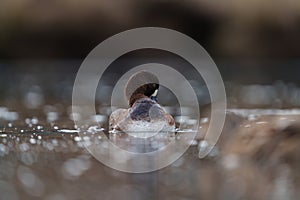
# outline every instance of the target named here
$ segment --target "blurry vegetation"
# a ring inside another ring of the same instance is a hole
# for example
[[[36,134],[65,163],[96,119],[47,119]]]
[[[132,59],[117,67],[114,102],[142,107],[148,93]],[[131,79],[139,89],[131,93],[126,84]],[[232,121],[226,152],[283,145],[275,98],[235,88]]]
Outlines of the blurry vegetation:
[[[176,29],[191,36],[202,44],[213,56],[241,58],[295,58],[300,55],[299,44],[300,26],[300,1],[296,0],[241,0],[221,1],[195,0],[191,1],[159,0],[154,1],[124,0],[120,1],[100,0],[54,0],[50,1],[44,0],[2,0],[0,4],[0,59],[23,58],[82,58],[96,45],[111,35],[130,28],[145,26],[159,26]]]

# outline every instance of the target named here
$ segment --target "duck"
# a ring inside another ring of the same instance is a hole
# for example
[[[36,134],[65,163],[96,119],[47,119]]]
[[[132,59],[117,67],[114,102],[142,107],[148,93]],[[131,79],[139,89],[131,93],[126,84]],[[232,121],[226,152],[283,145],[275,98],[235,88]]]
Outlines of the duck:
[[[146,133],[169,132],[175,131],[175,122],[173,117],[163,109],[163,108],[158,102],[158,98],[157,98],[159,87],[159,81],[156,75],[144,70],[142,70],[132,75],[128,80],[126,84],[124,89],[125,97],[128,102],[128,108],[126,109],[120,108],[111,113],[109,120],[109,129],[110,133],[121,132],[131,133],[134,132]]]

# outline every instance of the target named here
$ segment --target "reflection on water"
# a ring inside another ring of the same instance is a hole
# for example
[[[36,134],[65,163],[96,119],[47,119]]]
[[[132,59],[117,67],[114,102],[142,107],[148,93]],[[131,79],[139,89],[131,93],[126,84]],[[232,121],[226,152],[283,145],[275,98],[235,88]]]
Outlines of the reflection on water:
[[[129,133],[131,134],[124,133],[120,132],[122,133],[110,133],[109,136],[109,141],[123,150],[130,152],[137,153],[148,153],[160,150],[164,148],[168,145],[175,141],[175,133],[173,132],[166,132],[150,133],[150,137],[144,137],[149,133],[142,132],[136,133]],[[139,135],[142,134],[142,137],[138,137],[135,135]],[[134,136],[131,135],[134,134]]]

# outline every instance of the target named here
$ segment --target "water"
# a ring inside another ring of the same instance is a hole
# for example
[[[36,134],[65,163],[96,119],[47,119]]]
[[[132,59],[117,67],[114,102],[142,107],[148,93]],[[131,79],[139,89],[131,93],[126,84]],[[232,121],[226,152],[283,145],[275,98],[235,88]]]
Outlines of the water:
[[[196,130],[192,128],[198,122],[193,116],[193,109],[188,107],[182,108],[182,113],[178,112],[178,107],[169,106],[164,108],[175,117],[176,123],[183,123],[181,128],[173,139],[182,139],[184,132],[197,132],[196,137],[187,141],[191,146],[176,162],[158,171],[142,174],[130,174],[117,171],[103,165],[88,152],[85,147],[94,144],[106,149],[107,143],[101,135],[95,133],[103,131],[109,136],[107,129],[107,121],[112,109],[99,99],[106,99],[109,93],[103,93],[96,95],[96,108],[97,114],[88,119],[85,129],[87,134],[81,136],[72,119],[83,117],[76,113],[71,113],[71,97],[73,81],[75,74],[65,73],[60,73],[57,68],[48,68],[46,72],[38,72],[34,75],[29,71],[23,70],[24,74],[17,72],[12,77],[5,74],[0,74],[1,81],[0,92],[0,200],[14,199],[18,200],[37,199],[55,200],[92,199],[225,199],[297,199],[300,195],[300,177],[298,171],[300,164],[300,141],[299,134],[300,110],[295,108],[299,103],[299,88],[293,85],[275,84],[267,87],[258,85],[247,87],[234,88],[236,93],[229,94],[229,105],[234,108],[229,110],[221,137],[217,145],[205,159],[198,159],[199,151],[203,151],[210,146],[209,142],[203,140],[209,123],[209,114],[201,111],[200,127]],[[128,140],[118,134],[112,141],[123,146],[123,148],[138,148],[135,144],[137,140]],[[141,145],[144,151],[150,151],[160,148],[169,140],[163,140]],[[250,103],[249,108],[263,108],[270,107],[290,109],[240,109],[236,107]],[[171,98],[162,96],[159,100],[165,105]],[[258,89],[262,95],[266,90],[271,91],[255,99]],[[294,91],[287,94],[291,87]],[[268,94],[272,94],[274,98],[270,98]],[[126,160],[120,156],[122,162]]]
[[[221,141],[205,159],[199,159],[198,155],[200,148],[206,148],[208,142],[201,140],[209,122],[209,118],[202,118],[200,131],[194,140],[190,141],[192,145],[184,155],[171,165],[158,171],[144,174],[130,174],[117,171],[107,167],[99,162],[84,147],[92,144],[105,145],[103,138],[95,133],[107,129],[95,125],[87,128],[88,135],[81,137],[68,116],[60,116],[55,120],[47,120],[48,114],[30,117],[28,113],[17,113],[19,119],[11,120],[6,113],[12,112],[7,108],[2,108],[0,136],[0,185],[1,199],[114,199],[118,198],[127,199],[278,199],[294,199],[299,196],[298,192],[300,180],[297,171],[299,166],[298,145],[297,127],[293,129],[291,127],[299,121],[299,117],[292,112],[272,111],[265,110],[265,115],[262,109],[254,119],[251,110],[233,110],[236,114],[228,114],[224,132],[221,137]],[[274,136],[273,129],[288,134],[279,141],[274,141],[268,137]],[[188,128],[191,118],[179,118]],[[151,143],[151,148],[159,148],[159,143]],[[123,140],[117,140],[120,144]],[[248,117],[244,114],[248,112]]]

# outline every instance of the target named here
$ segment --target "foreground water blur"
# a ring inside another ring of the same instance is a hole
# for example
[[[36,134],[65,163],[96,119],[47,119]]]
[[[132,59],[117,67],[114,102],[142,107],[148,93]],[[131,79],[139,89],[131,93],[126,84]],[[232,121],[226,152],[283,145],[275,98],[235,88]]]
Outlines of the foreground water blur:
[[[106,143],[96,132],[103,129],[98,126],[90,126],[87,130],[91,133],[81,137],[69,117],[57,116],[53,112],[54,106],[50,110],[48,105],[45,113],[38,117],[28,118],[29,113],[13,112],[7,108],[1,107],[0,152],[0,199],[41,199],[54,200],[77,199],[295,199],[299,194],[299,178],[298,169],[300,164],[299,147],[299,110],[274,110],[233,109],[228,111],[225,127],[219,142],[206,159],[198,159],[198,152],[207,145],[203,138],[210,119],[202,118],[198,133],[195,139],[190,141],[191,145],[187,152],[171,165],[158,171],[141,174],[130,174],[117,171],[107,167],[98,161],[86,150],[85,146],[95,144],[105,148]],[[181,118],[181,122],[188,128],[194,120],[186,118]],[[100,119],[105,123],[107,116],[103,115]],[[122,145],[121,141],[114,137],[114,141]],[[177,137],[185,133],[176,133]],[[137,145],[133,141],[131,145]]]

